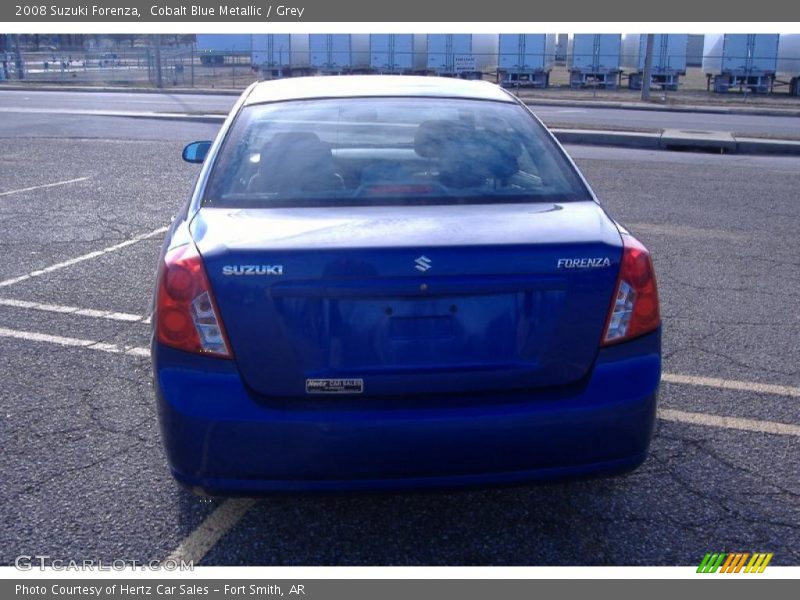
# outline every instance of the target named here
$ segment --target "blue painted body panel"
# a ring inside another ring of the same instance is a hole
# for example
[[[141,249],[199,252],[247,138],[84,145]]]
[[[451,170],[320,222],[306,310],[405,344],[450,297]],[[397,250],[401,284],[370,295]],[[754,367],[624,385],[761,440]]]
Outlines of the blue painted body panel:
[[[223,126],[206,159],[193,196],[169,230],[163,251],[181,244],[195,244],[203,260],[234,359],[211,358],[152,344],[154,381],[164,445],[173,475],[198,493],[233,494],[284,491],[388,489],[486,484],[612,472],[634,468],[645,458],[655,419],[661,360],[660,331],[604,349],[599,345],[617,279],[622,248],[619,228],[598,205],[587,184],[587,201],[413,206],[357,206],[236,209],[201,207],[202,191],[221,144],[242,104],[289,100],[320,92],[317,83],[257,84],[246,91]],[[395,77],[376,87],[379,78],[338,79],[327,97],[383,94],[473,97],[499,102],[517,102],[494,85]],[[308,395],[304,385],[309,378],[363,378],[361,394]],[[282,265],[281,276],[224,276],[225,265]],[[562,269],[561,259],[609,259],[599,268]],[[430,269],[414,269],[421,254],[429,260]],[[564,152],[553,138],[554,151]]]
[[[575,385],[529,391],[420,397],[362,397],[354,399],[329,398],[270,401],[244,386],[233,362],[193,356],[155,344],[156,377],[155,382],[160,420],[168,456],[175,478],[192,489],[212,494],[244,494],[253,492],[414,488],[487,484],[614,472],[635,468],[645,457],[653,428],[660,371],[660,331],[624,344],[600,350],[590,376]]]
[[[192,235],[202,256],[244,383],[266,396],[304,397],[307,378],[363,378],[366,395],[395,394],[398,387],[408,394],[457,393],[563,385],[585,377],[596,355],[618,272],[621,244],[619,232],[595,202],[587,201],[559,204],[508,204],[251,210],[201,209],[192,223]],[[239,264],[279,264],[283,270],[280,276],[225,276],[224,266]],[[608,259],[608,265],[594,269],[560,269],[559,259],[580,257]],[[422,254],[430,259],[430,269],[420,273],[413,262]]]

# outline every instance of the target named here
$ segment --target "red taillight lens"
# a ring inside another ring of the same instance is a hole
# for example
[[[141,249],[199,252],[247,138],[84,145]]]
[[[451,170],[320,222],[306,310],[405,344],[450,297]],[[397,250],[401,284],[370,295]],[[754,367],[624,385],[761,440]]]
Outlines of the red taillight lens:
[[[657,329],[660,324],[660,314],[655,275],[650,254],[642,244],[630,235],[623,235],[623,253],[617,286],[610,310],[601,345],[607,345],[626,341]]]
[[[230,347],[213,296],[201,257],[192,243],[168,251],[159,273],[158,289],[155,316],[155,327],[157,339],[160,343],[181,350],[227,358],[231,358]]]

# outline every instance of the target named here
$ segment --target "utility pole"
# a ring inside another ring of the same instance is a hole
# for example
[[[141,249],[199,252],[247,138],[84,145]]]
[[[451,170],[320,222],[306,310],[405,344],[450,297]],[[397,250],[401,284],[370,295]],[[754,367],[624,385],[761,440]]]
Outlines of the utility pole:
[[[161,55],[161,34],[156,34],[154,39],[155,51],[155,72],[156,88],[163,88],[162,68]]]
[[[654,47],[654,34],[647,34],[646,41],[645,63],[644,67],[642,84],[641,99],[643,101],[649,101],[650,97],[652,67]]]

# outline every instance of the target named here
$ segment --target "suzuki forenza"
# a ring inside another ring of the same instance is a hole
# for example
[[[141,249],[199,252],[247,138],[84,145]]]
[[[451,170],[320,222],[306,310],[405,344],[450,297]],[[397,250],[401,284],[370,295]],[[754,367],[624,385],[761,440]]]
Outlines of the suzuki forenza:
[[[152,354],[159,415],[168,461],[177,480],[198,493],[233,495],[286,490],[382,489],[487,484],[631,470],[644,460],[653,430],[660,373],[661,324],[655,278],[648,250],[606,214],[565,151],[531,112],[511,94],[490,83],[429,77],[344,76],[288,79],[254,84],[244,92],[214,141],[188,144],[183,159],[203,163],[193,194],[170,227],[160,259],[154,304]]]

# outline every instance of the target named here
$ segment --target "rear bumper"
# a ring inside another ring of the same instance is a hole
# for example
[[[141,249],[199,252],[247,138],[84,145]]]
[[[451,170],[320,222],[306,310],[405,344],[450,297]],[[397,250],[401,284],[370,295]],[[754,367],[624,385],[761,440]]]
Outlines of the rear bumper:
[[[243,385],[233,362],[193,356],[154,344],[155,383],[163,440],[175,479],[198,492],[227,495],[285,491],[394,489],[478,485],[618,472],[634,468],[645,459],[654,426],[660,370],[660,331],[642,338],[601,351],[590,377],[583,384],[564,389],[458,399],[444,405],[439,397],[435,407],[419,399],[390,407],[385,400],[364,398],[356,405],[342,404],[334,397],[322,405],[264,405]]]

